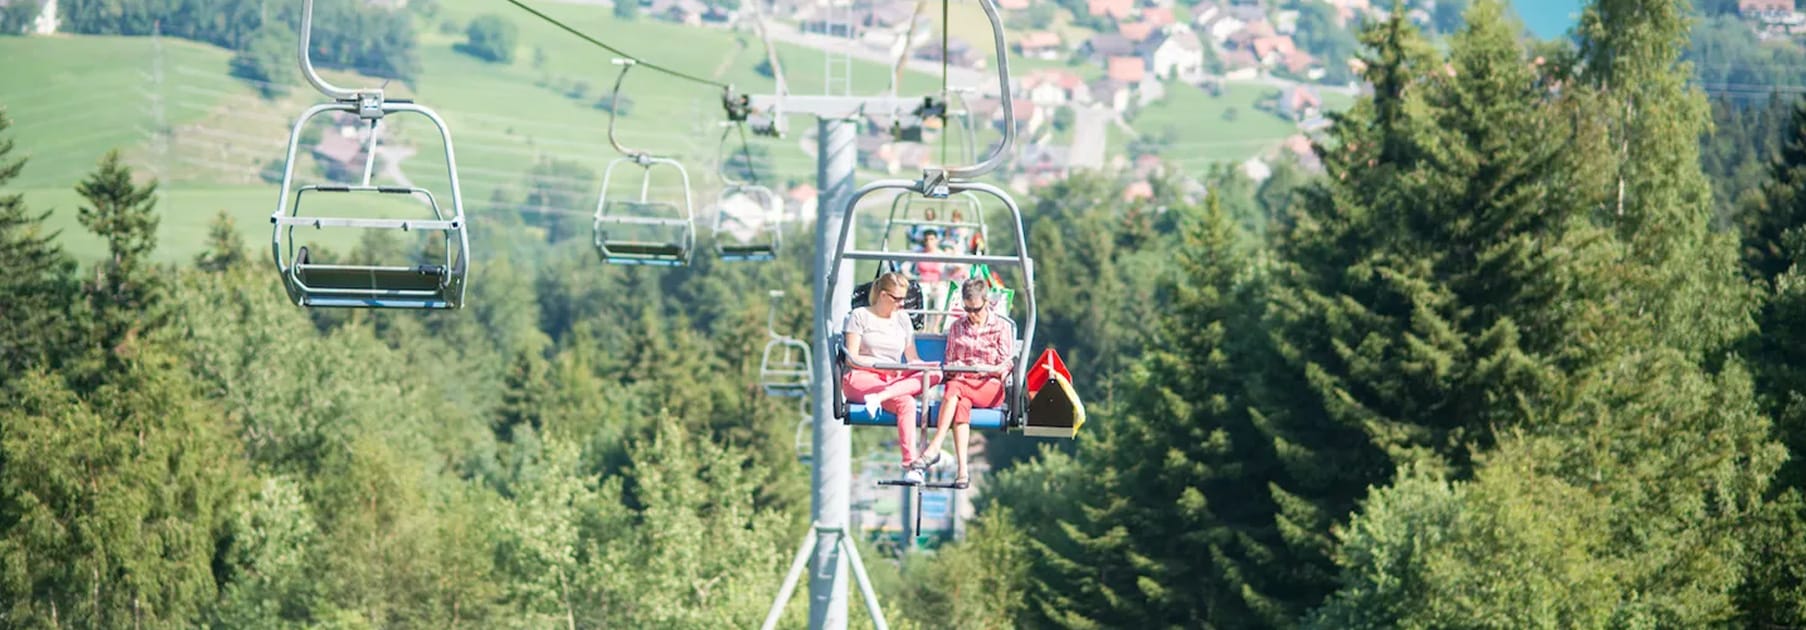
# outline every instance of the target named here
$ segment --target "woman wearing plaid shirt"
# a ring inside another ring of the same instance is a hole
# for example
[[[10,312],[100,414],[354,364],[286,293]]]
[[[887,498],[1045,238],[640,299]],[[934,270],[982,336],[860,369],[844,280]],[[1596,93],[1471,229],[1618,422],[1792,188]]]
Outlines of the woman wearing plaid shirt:
[[[948,427],[953,426],[958,467],[955,486],[962,489],[968,487],[967,457],[970,434],[970,415],[973,407],[987,408],[1002,405],[1004,396],[1003,379],[1009,371],[1014,342],[1009,325],[994,313],[988,299],[988,284],[983,282],[965,282],[960,289],[966,315],[953,323],[947,333],[944,365],[984,369],[980,372],[947,372],[937,427],[925,453],[938,453]]]

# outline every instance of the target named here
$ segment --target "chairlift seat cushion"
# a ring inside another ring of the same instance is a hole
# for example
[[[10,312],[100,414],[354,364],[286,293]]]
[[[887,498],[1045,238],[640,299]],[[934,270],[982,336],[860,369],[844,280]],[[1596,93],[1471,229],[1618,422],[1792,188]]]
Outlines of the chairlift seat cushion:
[[[412,268],[394,267],[362,267],[337,265],[327,266],[301,264],[294,267],[297,278],[313,292],[331,292],[337,290],[417,291],[442,291],[446,285],[447,272],[443,265],[420,265]]]
[[[944,333],[916,333],[915,338],[915,345],[918,356],[924,361],[933,362],[939,362],[944,359],[946,347],[946,338]]]
[[[665,258],[682,258],[686,252],[682,244],[629,241],[604,242],[610,256]]]
[[[722,245],[718,248],[722,254],[727,255],[750,256],[770,256],[773,252],[773,247],[769,244],[750,244],[746,245],[731,244],[727,245]]]
[[[887,410],[879,410],[875,417],[864,403],[848,402],[847,424],[855,426],[886,426],[893,427],[897,424],[895,415]],[[974,408],[971,414],[970,423],[973,428],[983,430],[1005,430],[1004,414],[1002,408]],[[938,425],[940,404],[937,402],[928,406],[928,420],[927,427],[933,428]]]
[[[433,298],[403,298],[356,296],[309,295],[301,297],[301,305],[318,308],[384,308],[407,309],[448,309],[453,307],[447,300]]]

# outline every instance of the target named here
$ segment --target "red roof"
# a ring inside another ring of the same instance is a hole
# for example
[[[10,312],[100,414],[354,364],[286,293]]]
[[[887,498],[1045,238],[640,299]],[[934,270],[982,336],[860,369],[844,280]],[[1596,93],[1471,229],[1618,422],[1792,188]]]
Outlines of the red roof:
[[[1005,10],[1024,10],[1030,7],[1030,0],[998,0],[998,7]]]
[[[1143,59],[1139,57],[1112,57],[1108,59],[1107,74],[1108,78],[1126,83],[1137,83],[1143,80],[1146,68]]]
[[[1124,190],[1122,194],[1122,198],[1125,202],[1140,199],[1152,199],[1154,195],[1150,182],[1143,180],[1130,183]]]
[[[1143,8],[1141,15],[1143,21],[1152,24],[1157,27],[1162,27],[1176,23],[1176,19],[1171,8]]]
[[[1133,11],[1133,0],[1087,0],[1088,12],[1091,16],[1107,16],[1120,20],[1128,17]]]
[[[1058,34],[1050,31],[1035,31],[1023,34],[1018,40],[1018,44],[1023,50],[1058,47],[1062,44]]]
[[[1257,57],[1264,59],[1271,52],[1277,52],[1282,55],[1291,55],[1296,49],[1295,44],[1289,36],[1259,37],[1252,42]]]
[[[1119,24],[1119,33],[1127,39],[1134,42],[1140,42],[1145,40],[1153,33],[1156,28],[1154,24],[1147,22],[1131,22]]]

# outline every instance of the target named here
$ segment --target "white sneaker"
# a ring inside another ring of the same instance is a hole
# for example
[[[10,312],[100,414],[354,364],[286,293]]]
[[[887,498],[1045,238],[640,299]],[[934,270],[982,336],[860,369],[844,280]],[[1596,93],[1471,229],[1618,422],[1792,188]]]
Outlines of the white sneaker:
[[[921,485],[925,480],[921,471],[914,468],[907,470],[903,477],[904,482],[914,485]]]

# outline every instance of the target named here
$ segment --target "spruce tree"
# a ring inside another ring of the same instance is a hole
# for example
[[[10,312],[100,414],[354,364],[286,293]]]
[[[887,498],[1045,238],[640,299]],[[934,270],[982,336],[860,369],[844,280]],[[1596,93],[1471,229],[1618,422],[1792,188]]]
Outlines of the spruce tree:
[[[1800,330],[1806,323],[1806,284],[1797,263],[1806,257],[1806,101],[1794,104],[1778,157],[1769,164],[1767,183],[1747,201],[1739,215],[1742,230],[1744,270],[1768,296],[1757,317],[1759,330],[1746,343],[1763,409],[1774,419],[1776,436],[1792,454],[1776,476],[1774,497],[1766,506],[1750,537],[1752,551],[1739,592],[1739,610],[1748,624],[1799,625],[1806,622],[1806,572],[1798,568],[1806,565],[1806,508],[1799,493],[1806,488],[1806,465],[1801,462],[1806,449],[1806,367],[1806,338]]]
[[[0,276],[0,315],[0,374],[20,374],[29,366],[55,362],[69,341],[68,309],[75,291],[74,276],[75,264],[56,243],[57,233],[44,231],[43,223],[49,212],[33,214],[24,202],[23,195],[0,193],[0,268],[5,270]],[[16,144],[10,137],[0,136],[0,190],[22,172],[26,162],[23,158],[10,158]],[[0,111],[0,134],[12,124],[4,111]]]
[[[87,204],[79,209],[78,218],[82,225],[107,242],[108,256],[95,271],[95,277],[85,285],[90,322],[87,342],[90,349],[107,358],[107,365],[116,366],[118,359],[129,354],[132,340],[160,325],[166,314],[161,304],[164,285],[149,256],[155,248],[159,219],[155,212],[157,185],[154,181],[142,186],[134,184],[132,170],[123,164],[116,149],[105,155],[94,172],[75,187]]]
[[[1281,602],[1292,619],[1330,589],[1331,526],[1347,517],[1369,486],[1386,484],[1397,466],[1412,465],[1459,478],[1470,473],[1473,454],[1495,441],[1497,432],[1524,426],[1539,418],[1537,404],[1561,391],[1560,368],[1571,360],[1568,309],[1600,292],[1597,282],[1584,277],[1584,261],[1599,254],[1583,222],[1597,171],[1584,167],[1586,136],[1570,124],[1567,106],[1550,94],[1505,20],[1501,3],[1483,0],[1470,7],[1465,28],[1453,37],[1447,61],[1437,60],[1401,16],[1367,35],[1376,55],[1369,72],[1376,93],[1331,128],[1337,148],[1324,155],[1330,177],[1306,191],[1302,205],[1280,237],[1281,261],[1267,323],[1282,360],[1256,387],[1257,421],[1283,465],[1270,480],[1274,522],[1294,558],[1256,601]]]
[[[241,267],[246,263],[247,257],[244,242],[238,233],[231,215],[222,210],[209,225],[207,248],[197,255],[194,262],[196,267],[208,272],[222,272]]]

